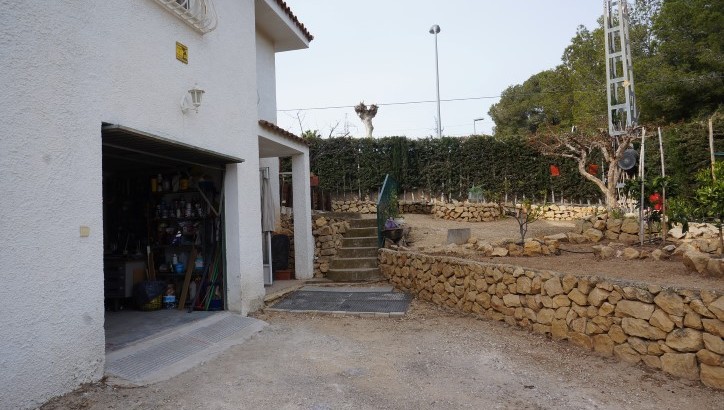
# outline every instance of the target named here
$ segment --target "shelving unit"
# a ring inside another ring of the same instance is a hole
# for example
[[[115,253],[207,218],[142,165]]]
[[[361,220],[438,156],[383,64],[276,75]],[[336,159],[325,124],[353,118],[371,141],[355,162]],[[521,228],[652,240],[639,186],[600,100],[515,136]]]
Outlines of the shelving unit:
[[[214,283],[210,284],[209,264],[213,261],[216,249],[220,245],[222,224],[215,210],[217,206],[213,203],[216,193],[213,183],[207,182],[192,189],[153,191],[153,187],[160,186],[157,182],[151,184],[152,190],[149,200],[148,211],[149,238],[153,257],[151,258],[157,279],[162,280],[174,285],[177,302],[183,300],[185,304],[178,309],[193,306],[195,299],[194,289],[203,296],[205,291],[211,292],[217,286],[223,286],[223,270],[218,271]],[[196,304],[195,309],[208,309],[210,304]],[[217,301],[212,307],[223,306],[223,301]],[[181,297],[185,292],[187,297]]]

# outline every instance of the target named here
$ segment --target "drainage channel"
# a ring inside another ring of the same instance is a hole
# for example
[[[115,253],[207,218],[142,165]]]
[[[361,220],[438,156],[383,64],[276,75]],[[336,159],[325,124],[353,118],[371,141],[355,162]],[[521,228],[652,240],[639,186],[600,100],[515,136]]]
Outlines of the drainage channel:
[[[391,316],[401,316],[405,314],[412,299],[411,295],[399,292],[394,292],[391,287],[366,288],[362,287],[305,287],[288,295],[266,310],[313,313],[324,313],[354,315]]]

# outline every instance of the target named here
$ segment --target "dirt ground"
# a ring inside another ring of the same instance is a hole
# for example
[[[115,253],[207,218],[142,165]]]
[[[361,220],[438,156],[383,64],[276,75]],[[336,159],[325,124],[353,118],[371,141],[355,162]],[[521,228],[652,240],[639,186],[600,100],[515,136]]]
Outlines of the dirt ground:
[[[234,347],[215,359],[171,380],[141,388],[120,388],[104,384],[92,385],[47,403],[43,409],[306,409],[452,409],[463,408],[486,409],[676,409],[681,408],[720,409],[724,394],[695,383],[672,378],[664,373],[589,355],[564,342],[555,342],[500,322],[488,322],[444,310],[423,302],[413,301],[409,314],[401,319],[339,317],[270,312],[255,315],[271,325],[243,345]]]
[[[650,258],[630,261],[619,258],[604,260],[597,260],[592,256],[591,244],[581,245],[562,244],[560,255],[533,257],[488,257],[472,254],[461,257],[489,262],[514,264],[531,268],[551,270],[563,273],[596,275],[635,282],[653,283],[665,287],[720,290],[724,292],[724,279],[705,276],[687,270],[680,258],[657,261]],[[509,218],[492,222],[475,223],[457,222],[436,219],[429,215],[405,215],[405,223],[410,226],[411,247],[438,254],[443,254],[435,250],[435,245],[445,244],[448,228],[471,228],[471,237],[490,242],[494,242],[503,239],[519,239],[518,224],[514,219]],[[541,220],[530,224],[526,238],[538,237],[571,231],[575,226],[574,221],[545,221]],[[644,250],[651,251],[655,246],[645,246]]]
[[[218,357],[175,378],[146,387],[126,388],[104,383],[89,385],[46,404],[42,409],[153,409],[157,410],[204,409],[453,409],[462,408],[485,409],[722,409],[724,393],[650,369],[592,355],[566,342],[558,342],[503,323],[482,320],[415,300],[404,318],[362,318],[260,311],[252,315],[270,324],[264,330],[243,344],[230,349]],[[430,246],[444,241],[447,228],[457,224],[414,215],[406,217],[418,246]],[[585,267],[596,273],[598,263],[587,259],[590,255],[574,255],[575,260],[567,257],[523,258],[528,265],[560,270]],[[471,225],[474,236],[491,241],[515,236],[517,226],[512,219],[489,223]],[[531,226],[532,235],[550,234],[570,230],[571,222],[538,222]]]

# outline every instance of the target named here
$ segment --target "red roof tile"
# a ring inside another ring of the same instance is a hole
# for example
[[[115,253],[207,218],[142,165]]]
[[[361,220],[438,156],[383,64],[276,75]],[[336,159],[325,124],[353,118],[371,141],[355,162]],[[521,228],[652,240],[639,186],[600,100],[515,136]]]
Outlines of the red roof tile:
[[[273,123],[265,120],[259,120],[258,122],[261,127],[269,130],[275,133],[293,141],[303,144],[307,147],[309,145],[304,139],[288,131],[287,131]]]
[[[293,21],[306,37],[308,41],[312,41],[314,37],[307,29],[304,24],[301,23],[291,10],[291,8],[282,0],[276,0],[276,2],[280,7],[289,17]]]

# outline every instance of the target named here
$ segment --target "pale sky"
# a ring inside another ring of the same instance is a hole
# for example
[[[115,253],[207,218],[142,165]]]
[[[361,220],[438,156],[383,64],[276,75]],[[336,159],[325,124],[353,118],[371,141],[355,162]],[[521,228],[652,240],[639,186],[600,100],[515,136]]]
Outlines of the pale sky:
[[[298,113],[304,129],[317,129],[325,138],[334,124],[340,123],[333,136],[344,130],[345,118],[352,136],[364,136],[364,127],[352,108],[291,111],[280,110],[336,106],[353,106],[360,102],[382,104],[436,100],[434,35],[428,33],[433,23],[442,27],[438,37],[440,100],[498,96],[507,87],[524,81],[533,74],[560,64],[563,51],[575,34],[578,24],[594,29],[603,9],[602,0],[371,0],[361,1],[339,0],[285,0],[294,13],[315,37],[308,49],[277,54],[277,101],[279,126],[300,135]],[[414,138],[436,135],[436,102],[400,105],[381,105],[373,123],[375,137],[401,135]],[[474,118],[485,118],[475,123],[476,132],[490,134],[494,125],[487,113],[497,97],[463,101],[441,102],[443,135],[472,135]]]

